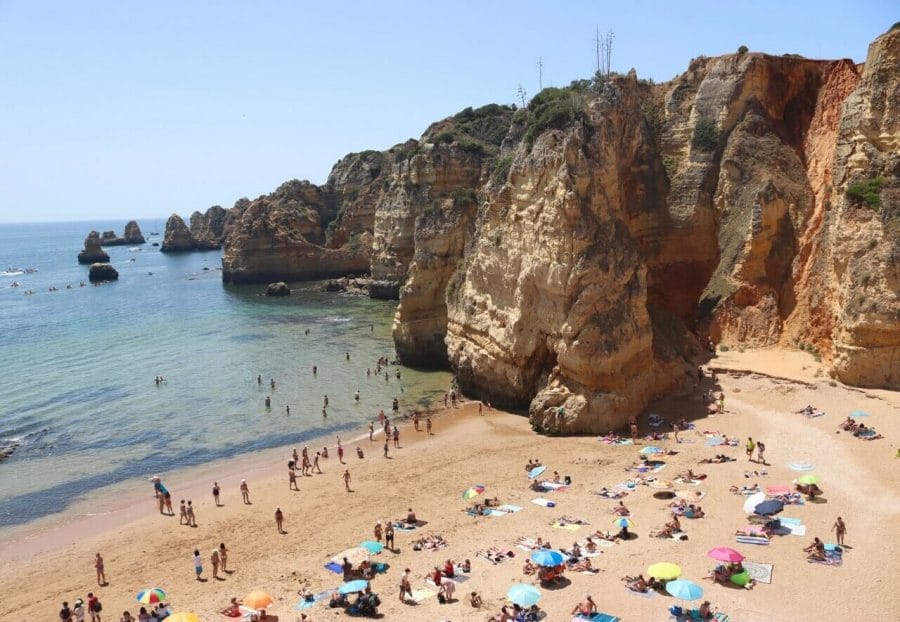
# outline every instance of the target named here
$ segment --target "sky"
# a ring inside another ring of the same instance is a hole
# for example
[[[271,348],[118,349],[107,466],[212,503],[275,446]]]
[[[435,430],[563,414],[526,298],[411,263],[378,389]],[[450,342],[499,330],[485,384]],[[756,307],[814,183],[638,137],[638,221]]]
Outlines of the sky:
[[[183,216],[217,203],[229,208],[238,197],[257,197],[293,177],[323,183],[334,163],[348,152],[386,148],[422,133],[429,124],[469,106],[515,102],[520,83],[530,96],[539,91],[537,61],[543,61],[543,86],[561,86],[595,72],[594,31],[615,31],[612,69],[664,82],[684,71],[692,57],[734,52],[742,43],[754,51],[864,61],[868,44],[898,20],[897,4],[889,0],[699,2],[482,0],[422,1],[184,1],[172,2],[0,0],[0,223]]]

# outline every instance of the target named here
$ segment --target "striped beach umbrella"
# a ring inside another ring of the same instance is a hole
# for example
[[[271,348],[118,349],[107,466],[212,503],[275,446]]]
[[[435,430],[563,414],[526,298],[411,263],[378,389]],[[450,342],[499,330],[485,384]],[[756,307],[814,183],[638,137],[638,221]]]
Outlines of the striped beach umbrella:
[[[154,604],[164,602],[167,600],[166,593],[160,588],[151,588],[140,591],[137,595],[137,602],[141,604]]]
[[[619,517],[613,521],[613,525],[619,528],[630,528],[633,526],[633,522],[629,518],[625,517]]]
[[[464,491],[462,495],[463,500],[469,500],[485,492],[485,486],[480,484],[471,487]]]

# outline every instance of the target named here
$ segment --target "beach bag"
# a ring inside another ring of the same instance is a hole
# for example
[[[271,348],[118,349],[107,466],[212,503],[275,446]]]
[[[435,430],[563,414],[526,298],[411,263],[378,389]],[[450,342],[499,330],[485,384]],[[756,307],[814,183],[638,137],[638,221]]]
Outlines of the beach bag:
[[[102,610],[102,606],[101,601],[97,600],[94,605],[94,607],[93,611],[96,612],[101,612]]]
[[[445,597],[443,594],[439,593],[437,596],[438,602],[441,604],[446,604],[446,602],[447,602]]]

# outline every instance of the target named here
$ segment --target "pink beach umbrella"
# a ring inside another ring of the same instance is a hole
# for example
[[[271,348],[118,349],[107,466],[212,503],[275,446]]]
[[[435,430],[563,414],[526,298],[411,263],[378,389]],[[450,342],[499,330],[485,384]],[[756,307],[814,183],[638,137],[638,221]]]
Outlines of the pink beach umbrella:
[[[720,561],[731,563],[743,561],[745,558],[740,552],[728,547],[717,547],[708,551],[707,555],[711,558]]]

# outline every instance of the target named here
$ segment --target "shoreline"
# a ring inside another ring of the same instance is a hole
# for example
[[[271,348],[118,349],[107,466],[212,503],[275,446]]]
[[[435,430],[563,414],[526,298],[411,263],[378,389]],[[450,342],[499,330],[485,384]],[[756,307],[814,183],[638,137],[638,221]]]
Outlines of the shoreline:
[[[52,553],[72,545],[74,541],[99,537],[116,529],[139,521],[158,511],[150,480],[153,475],[158,475],[171,490],[171,482],[179,482],[177,491],[172,494],[174,509],[181,497],[188,499],[207,499],[213,481],[233,483],[235,490],[240,479],[269,481],[276,477],[276,472],[285,468],[292,449],[308,445],[313,452],[319,447],[328,447],[331,461],[332,450],[336,450],[336,439],[330,435],[313,437],[295,443],[215,460],[200,464],[147,475],[143,478],[132,478],[92,491],[89,498],[79,499],[61,511],[17,525],[0,528],[0,564],[16,563],[31,557]],[[429,416],[436,420],[442,420],[462,409],[428,407],[414,411],[421,416]],[[368,429],[361,429],[358,435],[341,440],[344,445],[355,444],[368,439]],[[400,423],[401,439],[406,426],[412,427],[412,412],[390,420]],[[375,428],[374,439],[383,436],[383,429]],[[355,423],[344,430],[353,433],[358,429]],[[147,491],[141,493],[138,486],[146,486]],[[354,458],[348,449],[345,458]],[[467,400],[464,404],[478,403]]]

